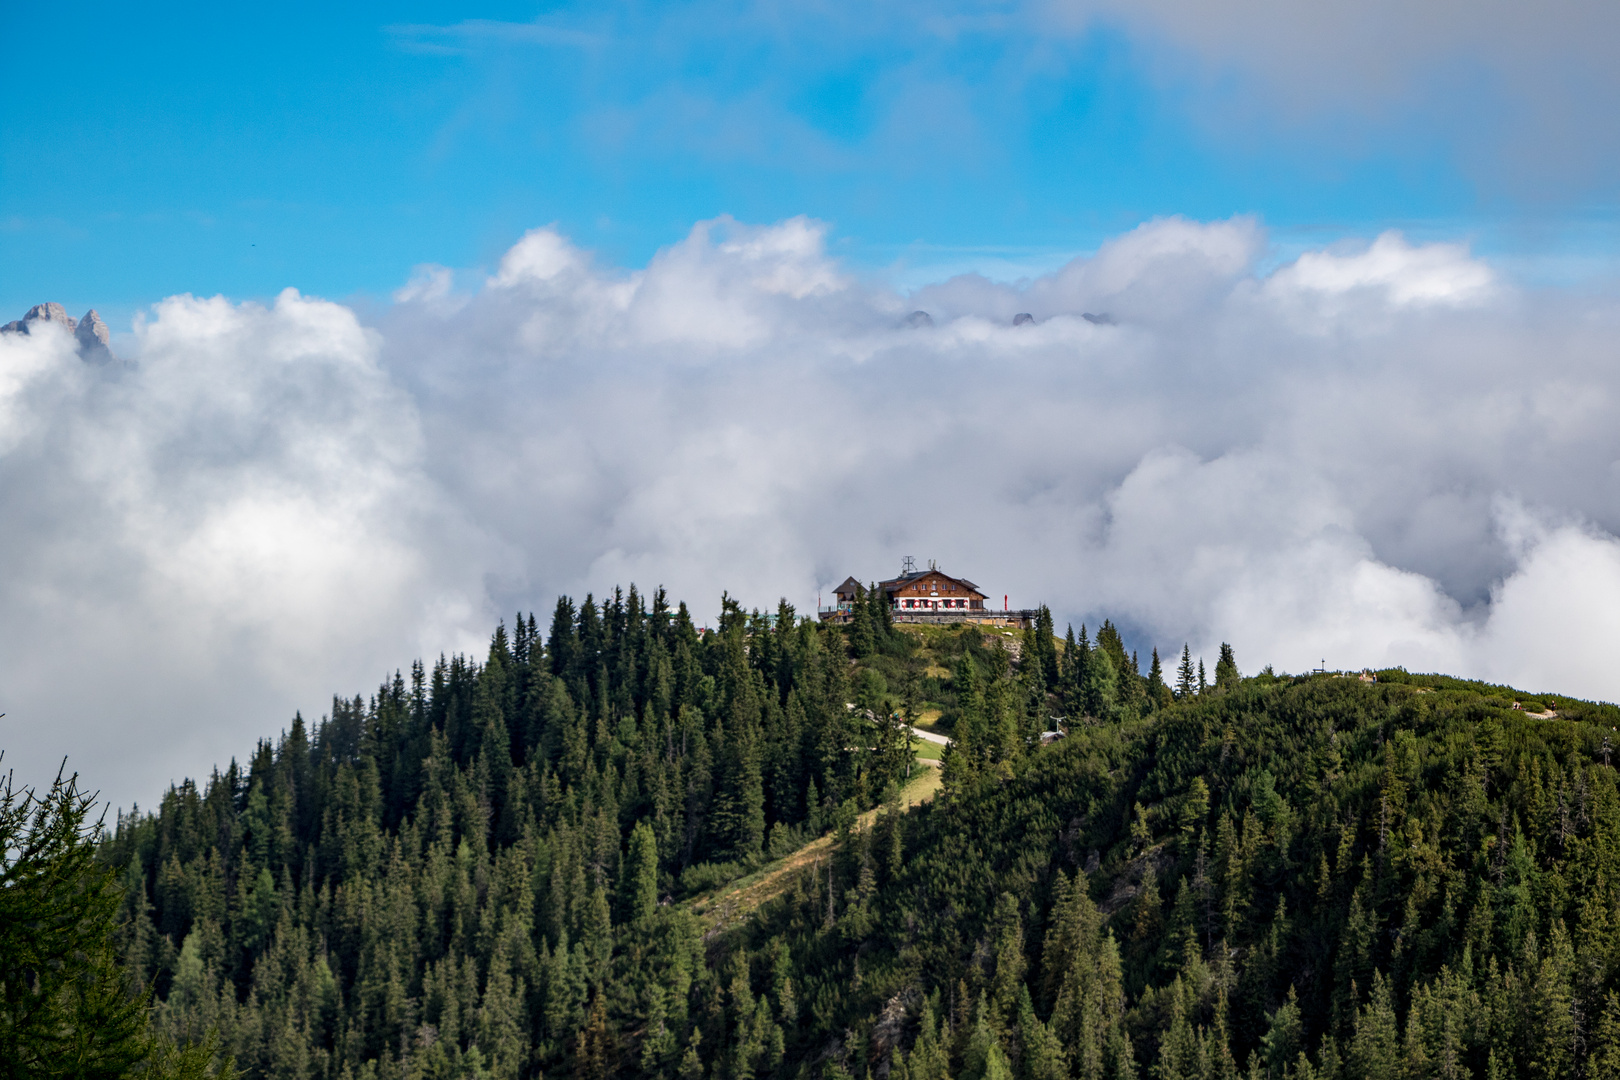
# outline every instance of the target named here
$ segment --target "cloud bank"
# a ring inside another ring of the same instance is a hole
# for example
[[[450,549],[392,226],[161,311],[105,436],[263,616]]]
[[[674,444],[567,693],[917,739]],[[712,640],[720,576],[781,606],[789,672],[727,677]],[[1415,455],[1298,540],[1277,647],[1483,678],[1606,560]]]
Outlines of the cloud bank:
[[[844,575],[887,576],[906,554],[933,559],[1019,605],[1048,602],[1063,623],[1115,618],[1140,652],[1233,643],[1244,669],[1406,665],[1603,698],[1620,697],[1610,650],[1620,635],[1620,438],[1610,420],[1619,383],[1613,299],[1522,289],[1457,244],[1414,245],[1395,233],[1314,251],[1275,268],[1256,221],[1151,221],[1044,277],[1007,284],[964,275],[906,294],[853,274],[826,253],[824,227],[805,218],[758,226],[708,220],[636,271],[602,264],[550,228],[529,232],[484,276],[424,266],[366,326],[355,310],[288,291],[266,306],[176,296],[134,326],[139,366],[119,375],[79,363],[66,334],[0,335],[0,487],[8,513],[0,538],[0,707],[8,762],[36,778],[62,754],[117,801],[150,801],[167,780],[205,770],[338,693],[364,692],[414,657],[479,647],[496,618],[616,584],[664,585],[712,619],[722,588],[758,607],[784,596],[806,611]]]

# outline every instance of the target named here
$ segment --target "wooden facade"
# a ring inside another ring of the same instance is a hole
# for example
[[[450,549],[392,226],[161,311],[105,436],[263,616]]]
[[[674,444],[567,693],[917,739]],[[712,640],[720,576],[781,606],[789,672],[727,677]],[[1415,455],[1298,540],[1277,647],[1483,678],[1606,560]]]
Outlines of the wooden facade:
[[[986,607],[986,596],[973,581],[944,573],[934,566],[921,570],[914,570],[878,583],[888,601],[894,622],[970,622],[998,625],[1024,626],[1032,623],[1035,612],[1000,610]],[[844,622],[851,616],[858,593],[866,588],[852,576],[835,588],[836,605],[821,610],[820,617],[823,621]]]
[[[897,613],[937,611],[983,611],[986,597],[971,581],[950,576],[936,569],[928,569],[881,582],[880,586],[888,597],[891,606]]]

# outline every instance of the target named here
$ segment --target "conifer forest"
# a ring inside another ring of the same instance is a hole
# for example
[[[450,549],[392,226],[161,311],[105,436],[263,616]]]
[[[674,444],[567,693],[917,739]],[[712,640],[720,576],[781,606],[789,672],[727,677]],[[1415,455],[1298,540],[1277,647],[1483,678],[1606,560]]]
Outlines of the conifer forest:
[[[1113,625],[1057,633],[1045,611],[1033,629],[892,625],[886,604],[861,598],[847,626],[745,610],[728,598],[715,628],[701,633],[685,607],[631,589],[497,627],[485,654],[418,662],[312,722],[301,717],[227,766],[106,823],[92,854],[108,884],[107,949],[132,1000],[148,1002],[151,1033],[195,1074],[315,1080],[583,1077],[874,1080],[1380,1080],[1620,1077],[1620,789],[1611,757],[1620,708],[1432,675],[1243,674],[1226,646],[1209,674],[1188,651],[1139,661]],[[912,725],[952,739],[935,763]]]

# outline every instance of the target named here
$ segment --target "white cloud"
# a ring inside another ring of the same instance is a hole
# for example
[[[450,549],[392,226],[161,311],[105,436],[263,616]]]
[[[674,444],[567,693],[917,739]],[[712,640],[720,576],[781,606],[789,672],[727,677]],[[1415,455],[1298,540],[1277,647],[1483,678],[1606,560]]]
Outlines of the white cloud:
[[[60,754],[117,797],[150,800],[164,780],[244,752],[301,708],[319,712],[333,691],[358,691],[412,653],[467,642],[463,629],[489,617],[479,570],[492,563],[489,551],[420,471],[423,449],[415,405],[391,384],[377,362],[381,341],[345,308],[288,291],[269,308],[181,296],[164,302],[139,330],[141,366],[121,376],[85,366],[63,347],[40,364],[41,345],[15,335],[0,336],[0,373],[7,411],[24,415],[0,464],[11,525],[0,538],[8,573],[0,587],[6,759],[35,778]]]
[[[497,273],[487,282],[491,287],[510,288],[526,282],[549,282],[565,273],[582,271],[584,261],[578,250],[552,227],[532,229],[502,257]]]
[[[1504,541],[1517,557],[1518,568],[1494,589],[1489,622],[1481,639],[1479,665],[1523,684],[1596,698],[1617,698],[1613,645],[1620,637],[1620,543],[1613,535],[1578,521],[1555,525],[1538,518],[1514,500],[1499,500],[1498,515]]]
[[[1604,697],[1620,697],[1605,651],[1620,604],[1620,439],[1607,421],[1619,378],[1610,359],[1619,308],[1611,301],[1518,290],[1462,248],[1381,237],[1364,247],[1331,247],[1262,273],[1266,236],[1254,220],[1149,222],[1051,274],[1013,286],[965,276],[902,295],[851,275],[826,254],[824,227],[804,219],[757,227],[722,219],[701,224],[638,270],[604,267],[549,228],[524,236],[477,293],[457,296],[440,268],[424,268],[373,329],[344,307],[286,292],[270,307],[178,296],[137,327],[140,366],[121,375],[82,365],[53,337],[0,337],[0,492],[8,506],[0,654],[8,759],[36,776],[61,752],[121,800],[150,799],[170,776],[202,770],[338,693],[362,692],[416,656],[478,646],[498,613],[550,607],[558,593],[663,584],[712,619],[722,588],[758,606],[784,595],[804,609],[844,575],[882,576],[906,554],[936,559],[1017,605],[1050,602],[1062,621],[1113,617],[1141,651],[1234,642],[1244,668],[1404,664]],[[921,307],[934,325],[912,328],[904,316]]]
[[[394,303],[441,303],[451,299],[454,282],[454,274],[450,268],[434,264],[422,264],[415,268],[409,281],[391,294]]]
[[[1470,305],[1488,299],[1496,279],[1488,266],[1471,257],[1463,245],[1433,244],[1412,247],[1398,231],[1385,232],[1362,252],[1351,254],[1328,251],[1304,252],[1294,263],[1271,276],[1266,283],[1267,291],[1281,298],[1291,293],[1335,297],[1355,292],[1376,290],[1385,294],[1381,299],[1394,306],[1429,304]]]

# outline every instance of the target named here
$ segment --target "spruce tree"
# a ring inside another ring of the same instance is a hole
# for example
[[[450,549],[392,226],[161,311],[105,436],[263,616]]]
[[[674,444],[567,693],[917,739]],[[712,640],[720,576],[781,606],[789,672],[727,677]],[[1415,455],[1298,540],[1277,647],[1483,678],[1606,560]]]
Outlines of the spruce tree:
[[[1152,649],[1150,669],[1147,679],[1147,695],[1153,709],[1157,710],[1166,704],[1166,699],[1170,697],[1170,692],[1164,681],[1162,665],[1156,647]]]
[[[1239,679],[1239,674],[1231,644],[1223,642],[1220,647],[1219,657],[1214,671],[1215,687],[1220,690],[1227,690],[1235,687]]]
[[[624,888],[622,894],[622,910],[627,921],[640,922],[650,917],[656,909],[658,898],[658,854],[656,837],[650,823],[643,821],[637,823],[631,833],[624,874]]]
[[[1113,719],[1118,689],[1118,683],[1114,662],[1108,650],[1099,647],[1093,650],[1088,658],[1082,696],[1085,713],[1092,717],[1107,720]]]
[[[1054,622],[1049,608],[1043,604],[1039,609],[1035,625],[1036,645],[1044,682],[1049,686],[1057,685],[1060,679],[1060,675]]]
[[[118,962],[114,918],[122,899],[118,872],[96,860],[96,839],[102,824],[90,818],[94,798],[77,790],[77,775],[65,778],[59,773],[50,790],[40,797],[31,789],[15,790],[9,774],[0,781],[0,1076],[97,1080],[130,1077],[202,1077],[212,1055],[210,1046],[177,1049],[151,1029],[144,984],[132,993],[129,975]]]
[[[575,622],[576,614],[572,600],[567,597],[559,597],[553,616],[547,650],[553,675],[566,679],[571,677],[577,668],[578,658],[578,643]],[[442,700],[442,695],[435,694],[435,698]]]
[[[1186,700],[1192,697],[1196,690],[1195,673],[1190,654],[1190,647],[1185,644],[1178,670],[1177,681],[1174,692],[1177,700]]]
[[[1077,641],[1072,624],[1067,627],[1059,680],[1053,688],[1058,693],[1066,708],[1072,699],[1078,684],[1078,654]]]
[[[871,599],[871,592],[857,583],[856,594],[848,630],[848,637],[851,651],[855,657],[863,659],[872,655],[876,648],[876,629],[874,623]]]
[[[994,741],[986,713],[985,695],[981,686],[976,666],[971,656],[964,654],[957,663],[952,683],[958,699],[958,711],[951,742],[942,756],[942,779],[951,790],[959,790],[968,785],[977,777],[992,755]]]

